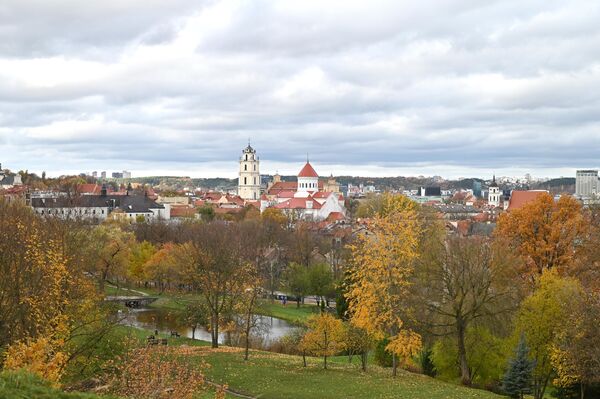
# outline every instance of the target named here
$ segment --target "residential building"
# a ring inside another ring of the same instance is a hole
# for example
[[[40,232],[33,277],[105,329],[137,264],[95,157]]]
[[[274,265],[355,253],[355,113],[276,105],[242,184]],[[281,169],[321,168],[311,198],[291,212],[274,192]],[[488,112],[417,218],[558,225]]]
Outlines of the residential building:
[[[84,219],[99,222],[107,219],[110,215],[135,222],[141,218],[145,220],[170,220],[170,206],[157,203],[146,195],[129,195],[129,191],[124,195],[109,194],[103,185],[100,195],[83,195],[75,197],[60,196],[31,198],[31,206],[36,213],[42,216],[66,219]]]
[[[2,166],[0,162],[0,189],[9,189],[15,186],[22,186],[21,175],[17,173],[18,174],[11,173],[2,169]]]

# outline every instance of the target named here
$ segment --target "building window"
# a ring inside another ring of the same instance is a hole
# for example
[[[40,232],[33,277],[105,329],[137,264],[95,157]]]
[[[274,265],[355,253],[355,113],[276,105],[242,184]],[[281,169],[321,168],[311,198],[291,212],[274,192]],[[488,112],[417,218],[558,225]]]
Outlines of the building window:
[[[245,158],[246,162],[248,160],[248,156],[246,153]]]
[[[253,170],[256,171],[256,165],[253,165]]]
[[[254,181],[255,186],[257,184],[257,180],[255,176]]]
[[[247,171],[247,164],[244,164],[244,170]]]
[[[245,186],[247,183],[247,179],[248,178],[244,177],[244,182]]]

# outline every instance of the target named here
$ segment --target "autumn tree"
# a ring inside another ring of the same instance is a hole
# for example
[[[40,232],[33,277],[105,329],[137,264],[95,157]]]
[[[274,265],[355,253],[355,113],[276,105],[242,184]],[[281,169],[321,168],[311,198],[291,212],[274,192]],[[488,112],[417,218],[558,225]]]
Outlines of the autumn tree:
[[[180,321],[186,326],[192,329],[192,339],[195,339],[195,332],[199,326],[204,326],[209,327],[209,317],[207,309],[205,305],[202,301],[193,300],[186,303],[185,307],[183,311],[180,315]]]
[[[92,229],[91,238],[88,249],[93,256],[95,260],[89,272],[96,276],[100,291],[104,291],[105,282],[112,277],[116,277],[118,285],[119,278],[125,278],[129,262],[131,249],[134,245],[135,241],[134,236],[130,233],[125,231],[116,223],[107,223]]]
[[[139,243],[135,242],[131,249],[129,262],[128,273],[129,278],[137,282],[147,281],[146,266],[147,262],[153,257],[157,250],[153,244],[147,241],[143,241]]]
[[[533,373],[533,392],[535,399],[542,399],[553,372],[553,368],[551,358],[552,350],[558,342],[565,329],[571,328],[569,321],[571,312],[576,309],[583,297],[583,291],[580,284],[575,279],[566,277],[559,277],[556,271],[550,270],[543,272],[535,292],[525,299],[521,306],[517,315],[515,333],[519,336],[523,334],[530,349],[530,355],[536,364]]]
[[[420,337],[410,329],[406,328],[403,318],[408,317],[407,300],[410,293],[410,280],[413,275],[415,262],[418,258],[419,236],[421,226],[418,219],[418,205],[404,196],[396,196],[387,194],[382,197],[382,205],[374,219],[368,235],[359,236],[357,242],[350,247],[352,254],[352,263],[349,275],[350,284],[346,297],[349,303],[349,310],[352,324],[366,330],[378,339],[389,336],[390,340],[388,348],[393,354],[393,375],[397,372],[397,355],[405,359],[416,353],[421,347]]]
[[[359,355],[360,357],[362,371],[366,371],[367,369],[368,352],[374,346],[374,341],[372,337],[365,329],[359,328],[349,323],[345,325],[346,328],[344,346],[344,348],[347,353],[350,364],[354,355]]]
[[[240,297],[246,286],[245,280],[247,275],[246,264],[242,259],[241,253],[243,249],[243,245],[240,239],[239,225],[234,223],[214,222],[209,224],[198,224],[190,225],[187,234],[188,242],[178,247],[177,260],[181,265],[183,278],[200,294],[208,309],[210,316],[211,343],[214,348],[218,347],[219,330],[221,325],[225,322],[224,315],[230,314],[236,302]]]
[[[437,248],[429,247],[429,251],[418,269],[417,299],[424,307],[431,317],[421,319],[424,327],[436,336],[447,335],[453,336],[457,346],[458,363],[463,384],[470,385],[473,377],[473,365],[469,364],[467,352],[466,336],[469,328],[475,321],[492,317],[498,314],[512,310],[515,306],[508,283],[504,283],[504,255],[496,254],[488,241],[480,238],[452,236],[446,239],[439,238]]]
[[[345,341],[345,330],[343,322],[328,313],[322,313],[324,314],[312,316],[307,322],[308,330],[302,339],[301,344],[301,348],[316,356],[323,357],[324,363],[324,369],[327,369],[327,358],[335,355],[344,349]]]
[[[499,244],[518,254],[521,259],[521,275],[524,280],[531,284],[547,269],[558,269],[562,274],[566,273],[571,266],[581,250],[581,244],[587,236],[588,226],[584,218],[580,203],[573,197],[565,195],[555,202],[551,195],[544,193],[538,196],[536,200],[526,204],[522,208],[500,215],[495,234]]]
[[[567,323],[568,327],[559,332],[551,350],[551,362],[557,374],[554,385],[566,388],[579,387],[580,399],[584,398],[588,387],[594,384],[600,384],[600,332],[599,328],[600,316],[600,295],[593,293],[586,293],[583,299],[570,309]]]
[[[180,267],[175,254],[177,248],[174,244],[168,243],[163,245],[160,249],[153,254],[144,265],[145,274],[148,279],[154,282],[159,289],[161,294],[168,288],[169,288],[172,282],[179,280]]]

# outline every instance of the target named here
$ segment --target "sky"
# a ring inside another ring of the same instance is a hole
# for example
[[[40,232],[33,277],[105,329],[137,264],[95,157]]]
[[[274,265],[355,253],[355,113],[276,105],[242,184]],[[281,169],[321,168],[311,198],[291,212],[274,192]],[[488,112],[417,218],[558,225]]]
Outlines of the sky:
[[[236,177],[238,169],[237,161],[249,139],[261,158],[261,173],[297,174],[308,156],[320,175],[398,176],[437,175],[445,177],[507,175],[574,176],[576,168],[600,168],[600,0],[452,0],[414,1],[182,0],[1,0],[0,5],[0,163],[11,170],[47,171],[48,176],[70,173],[131,170],[133,176],[178,175],[197,177]]]

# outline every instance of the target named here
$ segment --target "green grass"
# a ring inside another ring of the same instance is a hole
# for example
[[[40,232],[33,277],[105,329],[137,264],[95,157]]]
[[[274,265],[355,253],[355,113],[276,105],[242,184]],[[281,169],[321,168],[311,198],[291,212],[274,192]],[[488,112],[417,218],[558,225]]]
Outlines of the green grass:
[[[112,396],[99,396],[91,394],[75,392],[71,392],[67,393],[51,387],[48,383],[33,375],[23,372],[5,372],[0,373],[0,399],[102,399],[117,398]]]
[[[499,399],[504,397],[486,391],[468,388],[434,379],[429,377],[400,370],[397,377],[391,377],[391,369],[384,369],[369,362],[367,373],[360,372],[359,357],[354,357],[353,364],[348,363],[347,357],[333,357],[328,360],[329,369],[324,371],[322,358],[308,358],[308,368],[302,367],[302,357],[252,350],[249,361],[244,361],[242,349],[222,346],[214,351],[207,342],[184,338],[169,338],[169,345],[177,346],[184,345],[197,347],[188,360],[196,363],[205,362],[210,366],[204,370],[208,380],[221,384],[227,384],[233,391],[266,399],[286,399],[370,398],[451,399]],[[143,341],[150,332],[123,326],[122,332]],[[204,393],[202,397],[210,398],[211,393]]]
[[[487,391],[472,389],[444,382],[418,374],[414,374],[401,370],[396,378],[392,377],[390,370],[371,365],[366,373],[361,372],[357,364],[349,364],[343,359],[329,363],[329,370],[323,370],[321,359],[309,358],[307,367],[303,368],[301,357],[257,351],[252,351],[249,361],[244,361],[242,351],[232,348],[224,348],[217,350],[201,348],[198,357],[212,366],[205,371],[208,379],[218,383],[225,383],[235,391],[266,399],[271,398],[319,399],[336,398],[402,398],[421,399],[502,398]]]
[[[267,300],[261,302],[258,311],[259,314],[275,317],[289,322],[293,324],[304,324],[309,317],[319,313],[319,308],[315,305],[301,305],[297,307],[296,303],[289,302],[285,307],[279,302],[271,302]]]

